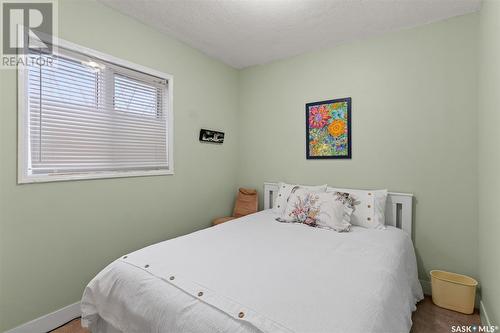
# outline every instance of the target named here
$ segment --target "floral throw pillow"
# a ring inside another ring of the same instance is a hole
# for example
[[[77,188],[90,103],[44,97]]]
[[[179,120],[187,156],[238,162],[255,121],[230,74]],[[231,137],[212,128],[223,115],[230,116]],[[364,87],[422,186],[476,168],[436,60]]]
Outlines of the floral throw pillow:
[[[297,222],[306,224],[313,227],[317,226],[317,217],[320,212],[319,202],[319,197],[316,193],[307,191],[300,191],[294,194],[292,203],[291,201],[285,211],[286,219],[289,221]]]
[[[334,193],[327,193],[313,192],[301,189],[294,192],[291,196],[285,211],[277,220],[281,222],[303,223],[309,226],[331,229],[341,232],[350,230],[351,225],[350,218],[355,209],[356,201],[347,193],[336,192]]]
[[[289,184],[281,182],[278,184],[279,188],[278,193],[275,199],[273,211],[281,216],[284,212],[291,196],[295,191],[299,189],[303,189],[308,190],[314,192],[326,192],[327,188],[327,185],[309,186],[307,185]]]

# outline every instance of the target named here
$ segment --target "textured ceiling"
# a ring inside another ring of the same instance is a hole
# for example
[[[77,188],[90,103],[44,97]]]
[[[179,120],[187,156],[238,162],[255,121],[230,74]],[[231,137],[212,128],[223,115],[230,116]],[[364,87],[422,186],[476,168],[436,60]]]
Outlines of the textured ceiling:
[[[103,3],[162,31],[186,43],[191,46],[236,68],[241,68],[295,55],[312,50],[333,46],[346,41],[363,38],[381,33],[424,24],[476,11],[480,8],[480,0],[162,0],[98,0]]]

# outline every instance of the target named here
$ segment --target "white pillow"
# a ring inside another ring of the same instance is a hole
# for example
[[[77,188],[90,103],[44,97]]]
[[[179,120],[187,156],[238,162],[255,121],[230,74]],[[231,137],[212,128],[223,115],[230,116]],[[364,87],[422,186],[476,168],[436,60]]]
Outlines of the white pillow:
[[[292,193],[285,210],[278,221],[283,222],[294,222],[303,223],[313,227],[332,229],[339,232],[349,231],[351,226],[350,220],[353,209],[342,193],[322,192],[316,192],[304,189],[299,189]]]
[[[388,191],[386,189],[382,190],[362,190],[350,189],[328,188],[328,192],[345,192],[350,194],[356,201],[355,209],[351,217],[351,224],[372,229],[385,229],[385,210]]]
[[[281,182],[278,184],[279,188],[278,193],[274,202],[273,208],[273,212],[277,214],[282,215],[286,208],[287,203],[292,193],[293,192],[298,189],[307,189],[312,191],[321,192],[326,192],[327,188],[327,185],[309,186],[305,185],[289,184]]]

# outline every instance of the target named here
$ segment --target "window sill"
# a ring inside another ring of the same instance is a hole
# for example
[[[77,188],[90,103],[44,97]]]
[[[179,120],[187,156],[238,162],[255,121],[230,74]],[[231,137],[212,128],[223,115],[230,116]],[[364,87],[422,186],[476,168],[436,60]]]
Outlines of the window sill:
[[[173,170],[154,170],[150,171],[133,171],[111,172],[86,173],[43,175],[29,175],[20,174],[18,178],[18,184],[40,183],[49,182],[67,181],[82,180],[103,179],[116,178],[135,177],[154,176],[171,175],[175,174]]]

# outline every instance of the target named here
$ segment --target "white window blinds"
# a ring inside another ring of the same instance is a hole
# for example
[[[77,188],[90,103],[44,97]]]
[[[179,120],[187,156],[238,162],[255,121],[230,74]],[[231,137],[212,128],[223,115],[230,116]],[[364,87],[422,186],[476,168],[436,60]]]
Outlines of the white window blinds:
[[[94,174],[114,172],[124,173],[129,172],[169,170],[168,95],[168,80],[163,78],[74,51],[58,47],[58,54],[44,55],[33,50],[31,54],[32,58],[49,57],[51,61],[30,62],[26,67],[27,89],[27,135],[28,152],[27,175],[59,176],[66,174]],[[52,66],[45,65],[52,62]]]

